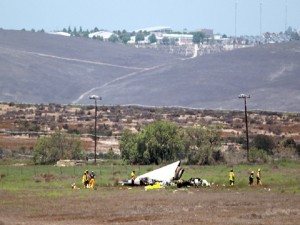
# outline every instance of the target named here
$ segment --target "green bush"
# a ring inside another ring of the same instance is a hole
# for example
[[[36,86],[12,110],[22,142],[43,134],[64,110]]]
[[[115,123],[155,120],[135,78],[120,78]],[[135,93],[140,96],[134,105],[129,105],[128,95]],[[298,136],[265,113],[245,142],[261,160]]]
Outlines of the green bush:
[[[252,146],[255,148],[260,149],[265,151],[269,154],[272,154],[272,151],[275,146],[275,143],[272,137],[271,136],[259,134],[255,136],[252,142]]]
[[[51,135],[52,136],[39,138],[35,144],[33,151],[33,162],[36,164],[52,164],[56,162],[61,159],[69,159],[76,160],[85,158],[85,154],[81,145],[80,137],[64,133],[57,131]]]
[[[253,147],[251,149],[250,147],[249,154],[249,158],[250,162],[257,163],[264,163],[268,162],[269,157],[267,153],[264,150]]]
[[[296,151],[300,157],[300,144],[297,144],[296,147]]]

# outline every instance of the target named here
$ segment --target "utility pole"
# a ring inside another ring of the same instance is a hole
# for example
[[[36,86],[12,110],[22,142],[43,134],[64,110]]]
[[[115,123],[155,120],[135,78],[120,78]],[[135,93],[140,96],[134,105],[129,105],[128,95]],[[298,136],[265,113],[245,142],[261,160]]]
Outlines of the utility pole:
[[[247,110],[247,100],[245,99],[250,98],[250,95],[241,94],[237,97],[242,98],[244,99],[245,113],[245,120],[246,130],[246,134],[247,150],[247,159],[248,163],[250,161],[249,158],[249,143],[248,128]]]
[[[94,127],[94,162],[96,165],[96,158],[97,154],[96,156],[97,140],[97,100],[102,100],[102,98],[96,95],[93,95],[88,98],[91,99],[95,100],[95,116],[94,121],[95,119],[94,124],[95,122]]]
[[[238,4],[237,0],[236,0],[235,5],[235,41],[236,43],[237,35],[237,16]]]
[[[287,0],[285,2],[285,31],[287,31],[287,26],[288,12],[288,7]]]
[[[260,37],[262,34],[262,3],[263,5],[262,1],[263,0],[260,0]]]

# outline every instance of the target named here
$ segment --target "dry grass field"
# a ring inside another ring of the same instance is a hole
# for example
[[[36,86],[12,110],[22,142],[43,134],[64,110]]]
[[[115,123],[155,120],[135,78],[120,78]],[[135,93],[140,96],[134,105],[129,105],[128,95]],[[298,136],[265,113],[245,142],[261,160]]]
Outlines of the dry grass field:
[[[53,225],[112,224],[156,224],[160,225],[189,224],[204,224],[213,225],[217,224],[234,225],[246,224],[255,225],[295,225],[300,223],[300,165],[296,162],[281,161],[276,163],[257,165],[252,164],[235,166],[236,182],[235,186],[231,187],[227,184],[229,167],[224,165],[214,166],[182,166],[185,170],[182,179],[187,180],[191,177],[201,177],[211,182],[212,187],[186,188],[168,187],[160,189],[145,191],[144,187],[132,187],[116,185],[115,181],[126,178],[134,167],[138,174],[142,174],[152,168],[152,166],[98,164],[72,167],[9,165],[0,165],[0,225]],[[81,182],[81,174],[85,167],[96,172],[96,189],[83,189]],[[263,172],[263,186],[248,186],[248,169],[253,169],[259,166]],[[74,182],[82,189],[77,190],[71,188],[70,184]]]
[[[233,189],[225,189],[221,190],[212,188],[208,189],[199,188],[179,189],[166,189],[146,191],[142,188],[137,187],[130,189],[124,188],[99,188],[96,190],[71,190],[63,195],[51,196],[49,190],[39,191],[31,190],[21,193],[7,192],[0,189],[1,202],[0,207],[0,225],[37,225],[44,224],[59,225],[106,224],[159,224],[163,225],[186,224],[226,224],[230,225],[246,224],[257,225],[261,224],[268,225],[278,225],[287,224],[294,225],[299,224],[300,218],[300,196],[291,194],[269,192],[260,187],[254,187],[250,190],[246,191],[240,191]]]

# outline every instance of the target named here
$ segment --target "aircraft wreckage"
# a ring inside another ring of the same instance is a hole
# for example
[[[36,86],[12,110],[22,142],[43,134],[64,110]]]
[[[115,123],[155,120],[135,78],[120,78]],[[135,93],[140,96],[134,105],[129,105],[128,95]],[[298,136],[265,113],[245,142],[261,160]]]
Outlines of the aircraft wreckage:
[[[177,161],[173,163],[160,168],[138,176],[136,178],[134,181],[134,185],[138,186],[142,186],[153,185],[159,183],[163,186],[174,185],[178,184],[177,185],[177,187],[192,186],[210,186],[210,185],[206,180],[202,180],[199,178],[191,178],[190,180],[186,181],[180,180],[184,172],[184,170],[180,165],[181,161]],[[132,184],[131,180],[127,180],[129,181],[122,182],[121,185],[131,186]]]

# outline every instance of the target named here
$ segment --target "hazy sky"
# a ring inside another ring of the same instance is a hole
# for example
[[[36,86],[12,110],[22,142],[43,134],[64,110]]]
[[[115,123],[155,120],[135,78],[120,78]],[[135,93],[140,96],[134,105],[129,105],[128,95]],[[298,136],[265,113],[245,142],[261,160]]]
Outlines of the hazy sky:
[[[0,0],[0,28],[7,29],[30,29],[50,31],[60,30],[64,28],[73,27],[88,29],[92,29],[96,27],[109,30],[125,30],[130,31],[147,27],[158,26],[169,26],[174,30],[182,31],[185,27],[188,31],[203,28],[213,29],[215,33],[231,35],[235,35],[235,6],[237,6],[237,14],[236,31],[237,35],[249,34],[256,35],[260,33],[260,27],[263,33],[267,31],[276,32],[284,31],[286,24],[296,29],[300,29],[300,0]],[[262,10],[262,18],[260,21],[260,7]]]

